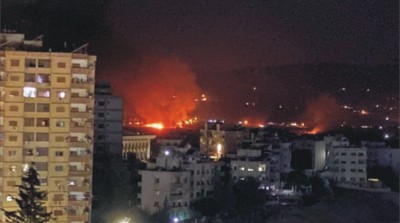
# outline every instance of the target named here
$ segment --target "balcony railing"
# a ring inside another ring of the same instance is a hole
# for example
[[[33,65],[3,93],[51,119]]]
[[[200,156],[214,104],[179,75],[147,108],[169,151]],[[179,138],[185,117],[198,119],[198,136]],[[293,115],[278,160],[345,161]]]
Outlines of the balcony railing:
[[[69,213],[68,218],[68,222],[77,222],[75,221],[83,222],[81,221],[87,222],[89,218],[87,214],[83,213]]]
[[[89,185],[84,185],[80,184],[82,185],[69,185],[69,191],[80,192],[85,192],[89,191],[90,187]]]

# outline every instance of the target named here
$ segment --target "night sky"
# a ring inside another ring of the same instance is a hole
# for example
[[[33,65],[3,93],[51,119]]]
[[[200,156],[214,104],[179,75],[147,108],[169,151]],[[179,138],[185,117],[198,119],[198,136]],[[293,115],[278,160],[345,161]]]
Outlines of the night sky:
[[[213,100],[214,104],[205,106],[201,109],[211,116],[235,118],[254,115],[264,119],[281,118],[283,109],[275,109],[281,104],[300,109],[296,114],[304,110],[307,103],[322,94],[329,94],[341,103],[347,100],[335,95],[334,91],[343,85],[364,79],[359,87],[351,83],[351,87],[358,92],[362,88],[384,89],[384,93],[392,93],[397,90],[398,76],[399,22],[398,1],[345,1],[301,0],[293,1],[212,1],[120,0],[116,1],[106,0],[67,1],[33,0],[3,0],[3,28],[16,29],[31,36],[46,34],[46,45],[54,50],[60,50],[65,40],[70,48],[90,41],[90,53],[98,55],[97,78],[112,81],[117,93],[124,96],[130,114],[134,114],[135,107],[134,98],[127,97],[130,89],[143,80],[144,74],[138,75],[143,63],[148,64],[147,58],[162,58],[177,58],[191,68],[197,77],[196,85]],[[257,100],[256,111],[251,111],[242,104]],[[386,82],[367,84],[384,73]],[[293,116],[291,110],[284,112],[284,117]],[[250,91],[256,84],[260,93]],[[380,66],[369,71],[365,66]],[[329,64],[328,68],[319,66],[320,63]],[[304,63],[312,66],[301,69]],[[334,79],[330,75],[339,75]],[[349,65],[356,66],[345,69]]]

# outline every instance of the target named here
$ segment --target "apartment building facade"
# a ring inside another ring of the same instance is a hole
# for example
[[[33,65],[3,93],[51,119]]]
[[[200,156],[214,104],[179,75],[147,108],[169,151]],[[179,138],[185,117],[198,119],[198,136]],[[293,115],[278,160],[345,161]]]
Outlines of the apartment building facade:
[[[42,52],[38,49],[42,46],[41,40],[26,41],[23,34],[0,34],[8,42],[2,46],[0,53],[0,195],[0,208],[10,211],[18,208],[14,198],[18,198],[18,187],[24,166],[34,163],[39,175],[41,184],[40,189],[48,193],[45,204],[47,211],[52,212],[55,219],[51,222],[64,223],[81,223],[90,222],[92,178],[93,124],[94,89],[95,67],[96,57],[83,52],[65,53]],[[5,222],[5,217],[0,215],[0,222]]]
[[[218,159],[225,155],[226,155],[227,151],[226,152],[225,137],[225,131],[221,129],[221,123],[215,123],[214,125],[207,123],[205,123],[205,125],[204,129],[200,129],[200,152],[205,155],[212,157],[214,159]]]
[[[108,154],[112,154],[121,156],[122,154],[123,121],[123,101],[122,97],[112,95],[111,84],[104,82],[96,82],[95,89],[95,103],[94,126],[94,144],[95,152],[98,153],[107,152]]]
[[[123,149],[122,154],[125,159],[127,157],[129,153],[135,154],[136,158],[144,161],[150,159],[151,153],[151,140],[155,139],[157,135],[144,135],[128,133],[124,133],[122,140],[123,145]]]
[[[171,149],[165,149],[158,156],[155,163],[149,164],[147,170],[139,171],[141,178],[140,187],[141,185],[141,192],[139,195],[141,209],[150,213],[156,213],[162,210],[168,211],[171,220],[175,218],[180,220],[184,220],[190,217],[189,205],[196,200],[205,197],[211,196],[214,190],[215,181],[217,167],[217,163],[207,159],[203,159],[196,155],[185,156],[182,154]]]
[[[337,182],[343,184],[348,184],[359,185],[363,184],[367,182],[367,150],[368,149],[364,148],[339,147],[333,149],[330,155],[333,161],[330,165],[329,170],[332,175],[332,179]]]

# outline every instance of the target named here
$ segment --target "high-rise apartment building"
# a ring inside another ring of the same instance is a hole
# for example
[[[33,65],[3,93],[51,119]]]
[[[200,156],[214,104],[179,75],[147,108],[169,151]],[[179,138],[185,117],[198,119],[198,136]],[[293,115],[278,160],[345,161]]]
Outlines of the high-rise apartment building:
[[[95,101],[94,132],[95,136],[94,141],[95,153],[101,153],[106,151],[110,154],[122,156],[122,147],[123,125],[123,101],[122,97],[112,95],[112,90],[110,84],[106,82],[97,82],[95,86]]]
[[[64,223],[83,223],[90,222],[92,181],[93,120],[95,64],[96,58],[79,49],[71,53],[55,52],[43,52],[41,39],[29,41],[25,39],[23,34],[0,34],[0,99],[0,208],[10,211],[19,208],[13,197],[18,197],[18,189],[23,169],[27,164],[34,163],[39,174],[41,183],[40,190],[46,191],[48,195],[45,204],[47,211],[52,212],[55,219],[51,222]],[[4,216],[0,214],[0,222],[5,222]]]

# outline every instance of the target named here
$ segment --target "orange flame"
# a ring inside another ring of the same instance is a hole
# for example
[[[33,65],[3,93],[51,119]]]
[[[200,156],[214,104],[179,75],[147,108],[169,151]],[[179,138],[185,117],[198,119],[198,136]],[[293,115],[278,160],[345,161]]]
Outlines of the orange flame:
[[[309,130],[309,134],[315,135],[316,134],[320,133],[321,131],[322,130],[318,127],[313,128],[310,132]]]
[[[145,127],[156,128],[154,129],[162,130],[164,127],[165,126],[161,123],[148,123],[150,124],[145,124]]]

